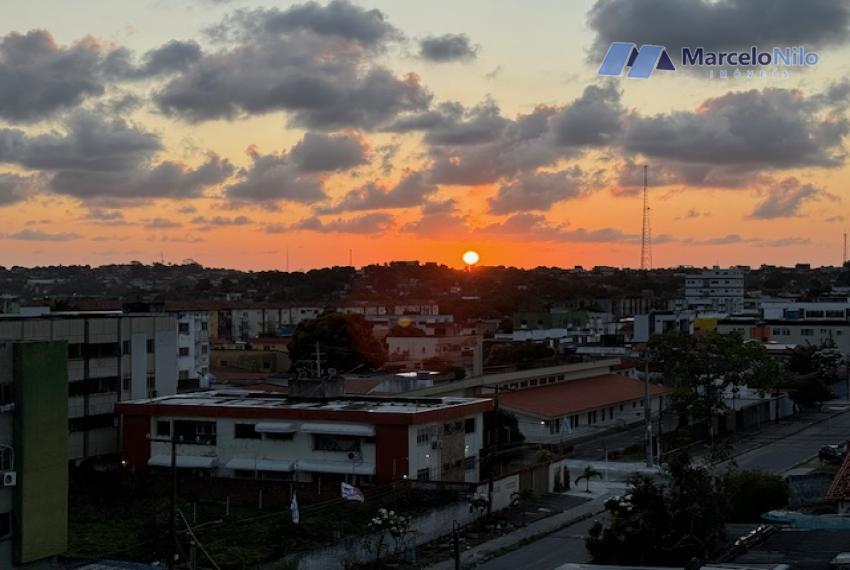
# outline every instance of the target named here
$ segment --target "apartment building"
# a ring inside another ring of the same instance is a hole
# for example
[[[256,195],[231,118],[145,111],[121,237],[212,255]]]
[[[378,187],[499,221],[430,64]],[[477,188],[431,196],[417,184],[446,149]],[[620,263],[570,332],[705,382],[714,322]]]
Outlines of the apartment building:
[[[788,346],[799,345],[813,345],[818,346],[829,341],[833,342],[838,350],[846,357],[850,356],[850,321],[832,320],[776,320],[745,318],[729,318],[718,321],[717,332],[724,334],[733,333],[738,333],[745,339],[757,340],[766,343],[777,343]]]
[[[671,332],[678,332],[686,334],[694,334],[696,315],[693,311],[654,311],[647,314],[634,315],[632,342],[648,342],[653,335]]]
[[[695,274],[685,274],[685,297],[684,301],[686,308],[702,312],[716,313],[720,312],[732,314],[741,312],[744,308],[744,274],[742,270],[735,268],[722,269],[716,266],[714,268]]]
[[[67,345],[67,415],[68,459],[74,462],[118,454],[119,432],[114,407],[118,401],[173,394],[177,391],[178,362],[177,321],[174,316],[124,313],[118,311],[90,312],[45,313],[32,315],[0,315],[0,341],[65,341]]]
[[[54,567],[56,557],[67,550],[68,490],[68,344],[62,341],[47,342],[0,342],[0,568],[22,569]]]
[[[216,477],[280,480],[327,484],[344,481],[365,485],[410,478],[444,481],[477,481],[479,477],[479,456],[482,445],[483,413],[493,407],[490,399],[444,398],[379,398],[359,397],[295,398],[275,393],[228,390],[152,398],[119,403],[116,407],[122,420],[124,461],[130,472],[141,475],[152,469],[171,468],[171,438],[176,438],[176,466],[181,469],[191,469]]]

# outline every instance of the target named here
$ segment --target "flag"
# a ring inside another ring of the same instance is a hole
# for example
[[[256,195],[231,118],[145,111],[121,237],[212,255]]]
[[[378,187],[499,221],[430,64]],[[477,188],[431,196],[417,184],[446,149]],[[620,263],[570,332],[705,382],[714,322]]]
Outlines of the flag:
[[[293,493],[290,506],[292,521],[295,524],[299,524],[300,520],[299,508],[298,506],[297,497],[296,493]]]
[[[341,495],[343,499],[354,501],[364,502],[365,498],[361,490],[354,486],[344,482],[341,482]]]

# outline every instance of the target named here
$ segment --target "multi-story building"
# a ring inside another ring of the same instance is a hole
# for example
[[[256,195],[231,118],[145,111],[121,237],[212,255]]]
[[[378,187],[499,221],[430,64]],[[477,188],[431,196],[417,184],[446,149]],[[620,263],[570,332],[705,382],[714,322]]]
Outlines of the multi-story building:
[[[830,320],[765,320],[749,318],[729,318],[718,321],[717,330],[720,334],[738,333],[745,339],[757,340],[766,343],[776,343],[789,346],[798,345],[810,345],[819,346],[828,342],[833,342],[838,350],[846,357],[850,356],[850,321]]]
[[[685,274],[685,301],[686,308],[702,312],[735,314],[742,311],[744,307],[744,272],[736,268],[722,269],[716,266],[715,267],[697,274]]]
[[[172,313],[177,319],[177,342],[178,390],[183,391],[189,391],[209,386],[210,349],[209,345],[208,312],[204,311],[179,311]]]
[[[482,446],[483,412],[492,409],[492,400],[459,398],[380,398],[358,397],[300,398],[271,393],[233,390],[170,396],[119,403],[116,407],[122,418],[124,462],[131,472],[142,475],[150,468],[166,468],[171,466],[171,438],[177,438],[175,465],[179,468],[201,470],[213,476],[329,483],[346,480],[357,484],[384,483],[405,478],[473,482],[479,479],[478,457]]]
[[[66,342],[0,342],[0,568],[8,569],[53,567],[54,558],[67,550],[68,493],[68,346]]]
[[[114,405],[123,400],[173,394],[177,391],[177,322],[174,316],[147,314],[133,314],[106,311],[94,312],[43,313],[31,316],[19,315],[0,315],[0,341],[67,341],[67,377],[68,381],[67,414],[68,459],[77,462],[87,459],[117,454],[119,447],[119,435]]]
[[[841,300],[813,301],[808,302],[780,299],[762,299],[761,304],[761,314],[764,319],[775,320],[779,319],[796,320],[815,320],[846,321],[850,320],[850,302],[846,299]]]
[[[648,342],[653,335],[671,332],[680,332],[686,334],[694,334],[696,314],[691,311],[654,311],[647,314],[634,315],[632,342]]]

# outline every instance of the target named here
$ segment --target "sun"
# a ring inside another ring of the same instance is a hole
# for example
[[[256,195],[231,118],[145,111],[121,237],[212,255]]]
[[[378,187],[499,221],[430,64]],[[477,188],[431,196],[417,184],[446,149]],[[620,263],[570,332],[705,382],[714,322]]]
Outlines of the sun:
[[[476,264],[479,262],[480,258],[479,254],[476,251],[470,250],[464,253],[462,257],[463,261],[467,266],[471,266]]]

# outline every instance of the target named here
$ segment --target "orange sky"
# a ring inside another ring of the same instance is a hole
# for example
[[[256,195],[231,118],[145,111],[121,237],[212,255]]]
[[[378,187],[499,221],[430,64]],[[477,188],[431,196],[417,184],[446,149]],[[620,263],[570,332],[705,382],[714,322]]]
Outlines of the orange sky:
[[[96,0],[76,3],[36,0],[6,12],[0,45],[0,111],[0,263],[5,266],[193,259],[209,266],[283,270],[288,249],[290,270],[348,264],[350,249],[355,265],[409,258],[460,266],[463,250],[477,249],[484,265],[634,266],[639,263],[641,165],[649,163],[653,265],[840,263],[847,219],[846,156],[850,7],[839,1],[812,8],[805,26],[797,26],[799,2],[773,2],[758,21],[736,0],[717,3],[657,1],[658,14],[633,14],[616,0],[526,3],[493,1],[277,3],[273,6],[193,0],[118,3]],[[710,79],[707,70],[681,67],[676,42],[716,42],[718,50],[781,45],[788,44],[819,51],[819,65],[766,77]],[[614,40],[666,45],[678,70],[656,72],[650,79],[600,78],[596,73],[606,45]],[[703,36],[710,19],[736,23]],[[764,29],[767,19],[788,24]]]

